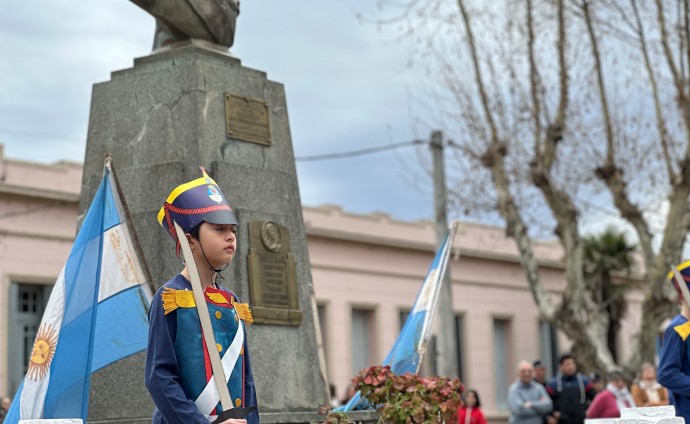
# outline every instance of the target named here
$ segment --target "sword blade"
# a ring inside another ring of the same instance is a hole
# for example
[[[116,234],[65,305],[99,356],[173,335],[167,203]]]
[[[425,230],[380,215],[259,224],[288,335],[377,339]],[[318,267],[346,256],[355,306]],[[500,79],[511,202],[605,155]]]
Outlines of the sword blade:
[[[202,332],[212,367],[213,376],[219,394],[222,407],[225,411],[234,408],[232,403],[219,353],[217,349],[207,304],[195,260],[185,234],[181,227],[175,222],[173,222],[181,248],[186,265],[189,272],[195,301],[202,328]],[[201,411],[207,414],[208,411]]]

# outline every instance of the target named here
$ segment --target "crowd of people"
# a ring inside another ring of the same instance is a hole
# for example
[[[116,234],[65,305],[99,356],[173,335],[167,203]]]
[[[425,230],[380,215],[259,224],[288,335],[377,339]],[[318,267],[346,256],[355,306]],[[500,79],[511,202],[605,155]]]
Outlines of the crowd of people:
[[[664,333],[663,342],[659,357],[659,371],[658,380],[655,366],[650,363],[643,363],[632,385],[628,388],[624,375],[618,371],[608,372],[606,385],[597,374],[586,376],[578,371],[575,358],[567,353],[559,358],[559,372],[550,381],[546,381],[546,370],[540,361],[533,362],[521,361],[518,366],[518,377],[508,390],[508,403],[510,411],[509,424],[583,424],[586,418],[619,418],[624,408],[673,405],[677,416],[685,418],[686,422],[690,419],[690,292],[690,261],[686,261],[667,275],[675,288],[680,306],[680,312],[671,321]],[[463,420],[459,413],[458,424],[476,424],[476,422]],[[474,390],[472,397],[479,399]]]
[[[623,374],[617,370],[608,373],[606,386],[598,375],[594,374],[587,376],[578,371],[576,360],[572,355],[566,354],[559,359],[559,371],[555,377],[547,381],[545,366],[539,361],[521,361],[517,368],[517,378],[508,390],[507,399],[510,412],[509,424],[582,424],[586,418],[619,418],[623,408],[669,405],[669,395],[667,390],[658,383],[654,365],[647,363],[643,364],[637,377],[629,389]],[[458,415],[458,424],[485,424],[486,420],[482,415],[476,391],[470,390],[465,393],[465,403]]]
[[[586,418],[619,418],[623,408],[669,405],[669,391],[658,383],[655,366],[649,363],[644,363],[629,389],[624,376],[620,371],[609,372],[605,381],[597,374],[585,375],[578,370],[576,359],[570,353],[560,356],[558,372],[552,379],[548,380],[546,366],[539,360],[532,362],[524,360],[519,362],[517,369],[517,378],[508,389],[507,400],[510,413],[509,424],[583,424]],[[487,420],[482,410],[478,392],[473,389],[466,389],[462,395],[462,405],[457,414],[457,424],[487,424]],[[356,388],[350,384],[344,398],[340,401],[336,399],[335,386],[331,384],[330,388],[333,407],[344,404],[355,394]]]

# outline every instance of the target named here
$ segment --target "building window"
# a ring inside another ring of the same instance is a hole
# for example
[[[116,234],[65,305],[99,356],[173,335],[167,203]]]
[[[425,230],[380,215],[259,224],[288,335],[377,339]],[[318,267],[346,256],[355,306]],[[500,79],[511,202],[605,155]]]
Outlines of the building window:
[[[558,344],[556,328],[548,321],[539,320],[539,327],[540,359],[544,365],[547,371],[547,378],[551,378],[557,373],[558,363]]]
[[[405,309],[399,311],[399,328],[400,332],[401,332],[410,314],[411,310],[407,309]]]
[[[352,374],[354,375],[364,368],[368,368],[374,364],[374,311],[367,309],[360,309],[354,308],[352,312]]]
[[[461,381],[464,381],[464,377],[463,372],[464,365],[463,361],[464,357],[464,330],[464,315],[455,315],[455,336],[456,334],[455,342],[456,348],[457,366],[458,376]]]
[[[8,393],[14,393],[19,387],[27,371],[35,338],[52,289],[51,285],[28,284],[12,282],[10,286],[9,294],[8,339]]]
[[[328,328],[327,312],[326,305],[322,304],[317,304],[317,312],[319,323],[320,334],[321,342],[321,346],[323,350],[324,359],[328,375],[330,375],[329,362],[329,354],[327,334],[328,334],[327,328]]]
[[[511,322],[507,319],[494,319],[493,323],[494,361],[496,405],[496,410],[508,410],[507,395],[507,390],[511,383],[511,379],[510,364],[512,363],[511,340]]]

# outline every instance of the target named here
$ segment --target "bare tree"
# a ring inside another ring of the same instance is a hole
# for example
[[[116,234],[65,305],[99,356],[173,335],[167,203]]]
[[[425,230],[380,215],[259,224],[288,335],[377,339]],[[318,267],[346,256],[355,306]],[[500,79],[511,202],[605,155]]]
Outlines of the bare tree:
[[[504,221],[507,234],[515,240],[533,297],[542,318],[551,321],[572,340],[584,368],[607,371],[617,365],[607,343],[609,315],[594,292],[589,290],[583,262],[583,229],[595,206],[607,205],[636,237],[642,264],[638,263],[644,292],[643,319],[627,368],[636,370],[641,361],[654,359],[658,325],[673,312],[673,300],[664,280],[671,266],[679,262],[690,224],[690,97],[688,75],[690,68],[690,8],[688,0],[657,0],[653,3],[636,0],[503,0],[495,3],[478,0],[380,0],[382,15],[372,19],[379,25],[396,24],[402,38],[411,41],[411,62],[426,69],[431,83],[437,88],[433,102],[451,135],[461,173],[450,191],[467,214],[496,213]],[[563,248],[566,284],[560,298],[551,297],[541,282],[532,240],[546,230],[553,231]],[[661,229],[653,219],[664,213]]]

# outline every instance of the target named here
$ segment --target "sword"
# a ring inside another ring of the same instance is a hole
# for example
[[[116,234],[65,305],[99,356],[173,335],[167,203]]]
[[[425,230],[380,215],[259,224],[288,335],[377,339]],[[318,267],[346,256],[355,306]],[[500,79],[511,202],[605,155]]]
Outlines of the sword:
[[[252,411],[256,410],[256,406],[252,406],[243,408],[234,408],[230,396],[226,381],[225,373],[223,369],[220,356],[217,349],[207,304],[197,268],[190,246],[183,230],[176,222],[173,222],[181,248],[185,262],[189,272],[195,301],[202,328],[203,338],[208,351],[212,368],[213,377],[220,397],[220,401],[223,411],[212,424],[217,424],[231,418],[244,418],[249,415]]]
[[[690,307],[690,294],[686,284],[685,280],[682,275],[675,265],[672,268],[674,276],[682,293],[683,300],[688,307]]]

